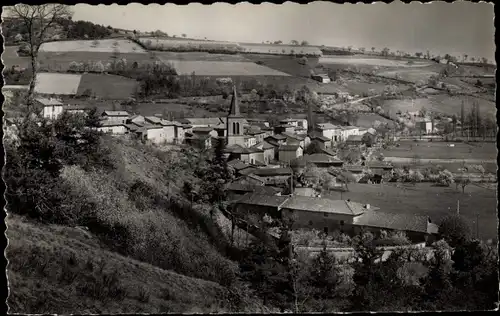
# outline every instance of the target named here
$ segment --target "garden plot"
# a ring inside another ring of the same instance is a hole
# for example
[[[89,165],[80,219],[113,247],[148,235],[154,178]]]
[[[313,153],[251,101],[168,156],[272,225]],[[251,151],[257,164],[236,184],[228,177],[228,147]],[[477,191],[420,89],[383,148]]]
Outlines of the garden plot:
[[[165,64],[171,64],[176,70],[178,74],[192,74],[193,72],[197,75],[204,76],[290,76],[290,75],[267,67],[247,62],[236,62],[214,61],[196,61],[188,60],[182,61],[176,60],[164,59],[160,58]]]
[[[355,65],[364,65],[384,67],[398,67],[405,68],[420,67],[424,67],[430,65],[430,63],[421,61],[414,61],[412,64],[405,60],[395,60],[379,58],[370,58],[348,57],[342,57],[326,56],[322,56],[319,61],[320,64],[332,64]]]
[[[66,41],[62,41],[43,43],[40,48],[40,52],[106,52],[110,53],[114,52],[123,53],[147,53],[141,46],[129,40],[117,39],[105,39],[103,40],[88,40]]]
[[[75,95],[78,91],[82,75],[72,74],[48,73],[39,73],[37,76],[35,90],[36,93],[44,94],[67,95]]]

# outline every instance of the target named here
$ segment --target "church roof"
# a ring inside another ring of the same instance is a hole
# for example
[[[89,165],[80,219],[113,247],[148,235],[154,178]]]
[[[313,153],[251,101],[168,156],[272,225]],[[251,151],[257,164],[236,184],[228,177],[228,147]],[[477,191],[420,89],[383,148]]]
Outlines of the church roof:
[[[240,110],[237,93],[236,88],[237,87],[233,86],[233,94],[230,106],[228,117],[238,118],[242,117]]]

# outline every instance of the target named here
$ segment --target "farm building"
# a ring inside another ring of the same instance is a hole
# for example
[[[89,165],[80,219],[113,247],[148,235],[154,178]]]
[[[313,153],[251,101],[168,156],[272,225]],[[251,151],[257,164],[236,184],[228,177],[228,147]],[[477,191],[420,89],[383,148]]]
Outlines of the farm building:
[[[105,133],[113,135],[124,135],[129,133],[129,130],[125,124],[121,122],[106,121],[102,121],[104,122],[101,122],[101,126],[97,127],[97,130],[102,132]]]
[[[254,214],[262,217],[266,215],[276,218],[294,218],[292,229],[315,229],[323,231],[328,234],[337,230],[352,235],[356,234],[363,230],[369,230],[377,233],[382,230],[397,231],[404,231],[413,242],[424,242],[432,235],[437,233],[437,226],[431,222],[430,218],[426,216],[387,213],[379,211],[377,207],[348,200],[334,200],[310,196],[293,195],[289,196],[269,196],[252,193],[247,193],[240,199],[234,202],[232,206],[234,212],[242,214]]]
[[[276,155],[276,147],[269,143],[265,141],[262,141],[253,146],[254,147],[263,150],[264,157],[264,161],[263,161],[266,165],[270,162],[275,159]]]
[[[129,116],[129,113],[125,111],[104,111],[102,114],[102,116],[105,120],[109,122],[122,123],[122,124],[126,123],[127,120]]]
[[[293,173],[292,169],[287,167],[288,168],[262,168],[253,170],[250,172],[266,180],[266,185],[280,185],[288,182]]]
[[[326,74],[319,74],[315,75],[311,75],[312,79],[322,83],[330,83],[331,81],[330,77]]]
[[[43,108],[43,117],[49,119],[56,119],[63,113],[64,107],[63,103],[58,100],[50,98],[38,98],[34,100],[36,101],[35,102],[38,106]]]
[[[303,150],[301,146],[297,144],[295,145],[281,145],[278,149],[279,154],[278,155],[279,161],[283,163],[289,163],[294,159],[301,157],[303,154]]]

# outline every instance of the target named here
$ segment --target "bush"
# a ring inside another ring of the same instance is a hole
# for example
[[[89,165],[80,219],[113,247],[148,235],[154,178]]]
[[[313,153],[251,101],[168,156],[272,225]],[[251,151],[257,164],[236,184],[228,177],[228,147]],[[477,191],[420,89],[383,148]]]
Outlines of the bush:
[[[470,228],[464,218],[459,215],[451,215],[444,218],[441,223],[439,227],[439,234],[450,246],[455,247],[469,240],[471,236]]]

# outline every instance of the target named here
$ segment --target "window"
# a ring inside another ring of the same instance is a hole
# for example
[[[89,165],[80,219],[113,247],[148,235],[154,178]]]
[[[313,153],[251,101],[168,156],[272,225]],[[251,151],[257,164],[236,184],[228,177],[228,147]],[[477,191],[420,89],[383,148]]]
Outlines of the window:
[[[324,227],[324,232],[327,236],[328,234],[328,227]]]
[[[340,222],[341,227],[342,226],[346,223],[342,220]]]
[[[313,221],[311,219],[309,222],[310,227],[311,226],[313,225]]]
[[[326,213],[322,213],[324,214],[324,217],[328,217],[328,213],[324,212]]]
[[[235,134],[236,132],[236,124],[237,123],[233,122],[232,134]]]

